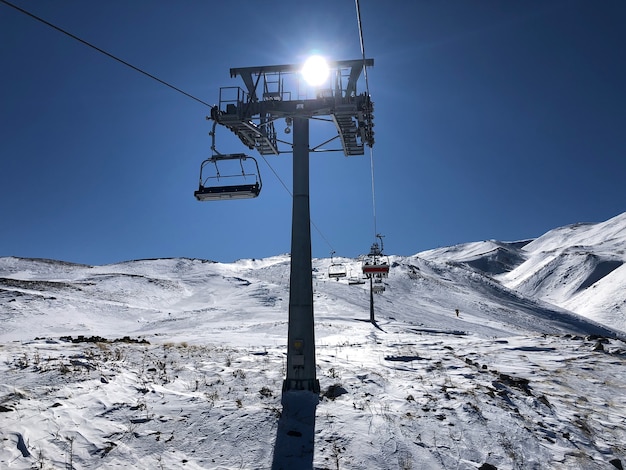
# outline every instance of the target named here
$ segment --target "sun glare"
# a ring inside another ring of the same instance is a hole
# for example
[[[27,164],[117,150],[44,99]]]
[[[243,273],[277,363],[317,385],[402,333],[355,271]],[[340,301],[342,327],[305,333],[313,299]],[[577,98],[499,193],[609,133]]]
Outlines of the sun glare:
[[[301,73],[305,81],[311,86],[320,86],[326,81],[329,75],[329,68],[325,59],[321,56],[317,55],[313,55],[306,60],[301,71]]]

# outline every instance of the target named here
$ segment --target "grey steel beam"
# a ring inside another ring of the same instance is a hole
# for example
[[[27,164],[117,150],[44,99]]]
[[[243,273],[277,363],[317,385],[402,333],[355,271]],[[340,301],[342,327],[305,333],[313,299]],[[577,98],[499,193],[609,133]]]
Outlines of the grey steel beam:
[[[320,387],[316,375],[312,273],[309,186],[309,123],[307,117],[293,117],[293,195],[290,282],[288,332],[287,369],[282,391],[295,390],[305,390],[319,393]]]
[[[230,68],[230,75],[232,79],[240,75],[247,88],[252,102],[258,101],[256,90],[259,78],[261,74],[296,73],[302,69],[302,64],[288,64],[282,65],[259,66],[239,68]],[[350,69],[349,80],[346,89],[353,93],[356,89],[356,83],[364,66],[369,67],[374,65],[374,59],[358,59],[354,60],[332,61],[327,63],[330,70]],[[253,80],[253,75],[257,75],[257,81]]]

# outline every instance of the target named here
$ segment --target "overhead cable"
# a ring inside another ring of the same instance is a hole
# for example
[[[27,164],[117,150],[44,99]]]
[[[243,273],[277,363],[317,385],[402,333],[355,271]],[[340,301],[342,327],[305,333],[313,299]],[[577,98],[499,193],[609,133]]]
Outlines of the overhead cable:
[[[5,0],[0,0],[1,3],[5,4],[34,19],[66,35],[99,52],[136,71],[182,94],[208,107],[213,107],[210,104],[182,90],[171,84],[164,81],[153,75],[106,51],[61,28],[25,10]]]
[[[355,0],[356,10],[360,44],[363,62],[363,70],[366,86],[367,95],[371,98],[366,63],[366,59],[362,26],[361,15],[359,0]],[[375,196],[375,180],[373,147],[370,145],[370,163],[371,181],[372,203],[373,218],[374,240],[378,234],[377,227],[376,201]]]
[[[0,0],[0,2],[56,30],[110,58],[164,85],[204,105],[212,108],[212,105],[161,79],[102,49],[75,35],[47,21],[40,17],[5,0]],[[262,156],[265,162],[292,198],[292,193],[278,174],[264,156]],[[333,248],[330,242],[313,221],[310,223],[332,250]]]

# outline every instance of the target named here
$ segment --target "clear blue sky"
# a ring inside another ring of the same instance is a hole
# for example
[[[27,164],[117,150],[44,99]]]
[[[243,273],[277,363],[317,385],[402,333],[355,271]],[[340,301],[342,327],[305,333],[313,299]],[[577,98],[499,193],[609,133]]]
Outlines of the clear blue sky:
[[[384,234],[388,254],[409,255],[435,247],[485,239],[512,240],[535,237],[562,224],[603,221],[626,210],[626,2],[621,0],[435,1],[395,1],[361,0],[366,55],[376,60],[368,74],[375,106],[376,142],[374,149],[378,231]],[[199,203],[193,197],[201,161],[210,155],[208,108],[0,3],[0,256],[44,257],[98,265],[130,259],[185,256],[227,261],[285,253],[290,251],[291,200],[288,193],[261,159],[264,192],[255,200]],[[315,50],[338,60],[361,58],[353,0],[320,0],[313,2],[232,0],[228,2],[144,0],[66,1],[12,0],[17,5],[209,103],[217,103],[219,87],[243,85],[229,76],[229,68],[294,63]],[[372,207],[368,156],[346,158],[337,152],[311,157],[311,207],[313,220],[340,257],[366,253],[373,240]],[[267,158],[287,184],[291,182],[291,155]],[[225,153],[247,151],[223,129],[220,150]],[[331,249],[314,228],[313,255],[326,258]]]

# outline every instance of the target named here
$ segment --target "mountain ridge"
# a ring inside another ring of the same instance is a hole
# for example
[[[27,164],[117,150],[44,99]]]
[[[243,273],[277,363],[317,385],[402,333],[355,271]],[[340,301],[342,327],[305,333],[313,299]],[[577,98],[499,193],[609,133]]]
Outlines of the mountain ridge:
[[[392,255],[388,257],[393,266],[386,284],[387,293],[379,298],[386,306],[380,311],[402,308],[404,320],[435,327],[440,318],[459,309],[465,314],[454,328],[488,334],[484,321],[491,324],[490,334],[501,335],[516,332],[568,332],[578,334],[590,333],[608,336],[623,336],[626,331],[624,312],[626,297],[621,288],[626,282],[622,272],[624,254],[607,249],[626,240],[621,231],[626,232],[626,217],[619,217],[600,224],[578,224],[555,229],[536,239],[511,242],[487,241],[469,243],[427,251],[408,257]],[[247,287],[254,284],[259,292],[274,292],[260,304],[276,308],[276,299],[281,299],[280,310],[284,311],[288,297],[289,255],[285,254],[262,259],[238,260],[230,264],[195,258],[161,258],[127,261],[100,266],[92,266],[49,260],[8,257],[0,258],[0,305],[5,305],[4,316],[10,321],[11,311],[25,317],[31,311],[43,316],[38,325],[71,334],[74,329],[68,317],[65,328],[59,327],[55,317],[57,310],[68,310],[95,316],[107,311],[114,316],[118,307],[125,312],[122,316],[131,330],[147,331],[178,315],[189,315],[219,304],[217,292],[228,292],[234,287]],[[313,259],[314,281],[320,291],[346,299],[346,308],[355,312],[367,311],[367,285],[349,286],[346,279],[329,284],[327,274],[331,259]],[[342,262],[352,278],[361,276],[359,259],[337,258],[333,262]],[[611,314],[597,314],[609,303]],[[67,299],[71,305],[66,309],[58,299]],[[218,310],[228,312],[228,305],[220,305]],[[270,316],[280,318],[280,311],[272,311]],[[543,318],[535,327],[531,318]],[[604,227],[610,227],[610,233],[604,237]],[[260,297],[256,293],[250,300],[254,303]],[[588,241],[584,247],[578,244],[583,239]],[[11,329],[5,325],[0,332]]]

